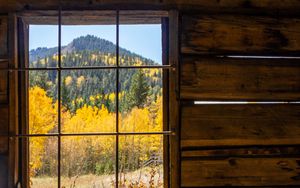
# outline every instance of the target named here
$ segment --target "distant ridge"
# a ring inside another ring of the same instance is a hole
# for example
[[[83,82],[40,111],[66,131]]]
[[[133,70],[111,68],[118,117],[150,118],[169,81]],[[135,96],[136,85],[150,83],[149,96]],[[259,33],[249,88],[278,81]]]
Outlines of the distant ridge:
[[[116,50],[116,46],[113,42],[91,35],[85,35],[87,36],[83,36],[76,38],[66,46],[62,46],[62,54],[84,51],[92,51],[90,52],[96,51],[100,51],[104,53],[108,53],[115,54]],[[36,61],[38,58],[42,59],[48,56],[51,56],[57,54],[58,48],[56,47],[51,48],[43,47],[39,47],[39,48],[31,50],[29,53],[29,58],[30,62]],[[120,55],[125,55],[133,57],[137,57],[147,61],[151,60],[128,50],[120,47],[119,51]]]

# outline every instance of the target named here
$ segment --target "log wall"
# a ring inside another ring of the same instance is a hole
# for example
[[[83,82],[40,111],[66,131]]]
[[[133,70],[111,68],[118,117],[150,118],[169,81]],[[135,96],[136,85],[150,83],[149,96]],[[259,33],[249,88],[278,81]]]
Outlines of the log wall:
[[[180,97],[182,101],[181,110],[181,147],[181,187],[226,187],[230,186],[247,187],[295,187],[300,186],[300,138],[300,105],[296,103],[287,103],[300,101],[300,45],[300,21],[298,17],[280,17],[237,14],[183,14],[181,22],[181,68]],[[196,106],[192,101],[203,101]],[[203,104],[206,100],[215,104]],[[238,101],[250,103],[233,103]],[[286,102],[281,104],[275,102]]]

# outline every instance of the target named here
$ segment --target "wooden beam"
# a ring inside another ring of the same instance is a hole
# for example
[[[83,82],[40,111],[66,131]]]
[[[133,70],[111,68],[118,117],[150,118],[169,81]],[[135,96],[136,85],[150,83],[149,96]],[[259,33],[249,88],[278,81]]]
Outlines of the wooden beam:
[[[233,157],[253,158],[272,157],[291,157],[300,156],[300,146],[290,146],[284,145],[282,146],[259,146],[261,147],[255,146],[257,147],[251,146],[247,147],[243,146],[227,148],[222,147],[218,148],[213,147],[202,149],[204,148],[187,147],[183,147],[181,153],[182,160],[197,159],[221,159]]]
[[[236,158],[197,160],[199,159],[191,160],[182,160],[182,187],[189,187],[222,186],[226,187],[233,186],[288,186],[295,186],[300,184],[299,174],[300,170],[299,157],[294,158]]]
[[[1,114],[0,123],[0,134],[4,135],[8,135],[8,106],[4,105],[0,105],[0,116]],[[8,151],[8,137],[0,137],[0,155],[7,155]]]
[[[107,25],[116,24],[116,11],[110,11],[106,10],[98,11],[100,10],[71,11],[63,10],[62,13],[62,24],[65,25]],[[166,11],[144,10],[146,11],[130,11],[120,11],[119,16],[120,16],[119,24],[161,24],[161,17],[168,17],[168,12]],[[25,11],[18,14],[18,16],[22,17],[25,23],[29,24],[42,25],[48,24],[53,25],[58,25],[58,11],[44,11],[38,10],[40,11]]]
[[[0,71],[0,104],[7,104],[8,96],[8,71]],[[2,63],[0,60],[0,68],[8,68],[8,62],[3,61]]]
[[[162,70],[163,74],[163,125],[163,129],[164,131],[168,131],[170,130],[169,123],[169,118],[168,118],[170,110],[169,107],[169,70],[164,69],[166,70]],[[170,137],[169,135],[165,135],[164,137],[163,135],[163,146],[164,144],[163,155],[164,162],[163,169],[163,174],[164,184],[163,186],[167,188],[170,187]],[[169,51],[168,53],[169,45],[169,18],[162,18],[162,23],[161,27],[162,33],[162,64],[164,65],[168,65],[169,63]]]
[[[191,54],[219,54],[242,55],[255,55],[300,56],[300,19],[294,18],[273,18],[269,17],[249,16],[221,15],[202,16],[192,15],[188,16],[183,16],[182,22],[182,39],[181,41],[182,45],[181,49],[182,53]]]
[[[186,106],[182,108],[181,139],[181,147],[222,147],[229,146],[266,145],[275,145],[300,144],[300,104],[253,104],[241,105],[237,104],[225,105],[208,105],[200,105]]]
[[[169,78],[169,121],[170,127],[174,135],[171,136],[170,141],[170,158],[171,170],[170,174],[171,182],[171,188],[178,188],[180,184],[180,155],[179,150],[180,140],[179,133],[180,135],[179,126],[179,49],[178,44],[179,46],[178,35],[178,12],[175,10],[169,12],[169,64],[175,67],[169,73],[170,77]]]
[[[0,57],[7,56],[7,26],[8,28],[7,23],[7,16],[0,16]]]
[[[189,11],[190,10],[207,11],[222,12],[226,11],[237,12],[245,12],[247,9],[250,14],[251,12],[256,13],[260,10],[278,13],[283,12],[289,13],[292,9],[294,13],[300,8],[300,4],[298,0],[142,0],[88,0],[61,0],[61,4],[62,4],[64,8],[70,7],[75,8],[106,9],[118,8],[123,9],[177,9]],[[54,9],[58,7],[58,0],[46,0],[42,1],[34,0],[0,0],[1,9],[0,7],[1,12],[18,11],[26,9]]]
[[[13,135],[18,133],[18,79],[17,74],[19,73],[15,72],[10,72],[9,77],[9,134]],[[9,67],[17,68],[18,64],[17,41],[17,16],[13,13],[9,14],[8,30],[9,36],[8,35],[9,41],[8,45],[9,55]],[[8,162],[9,160],[8,181],[8,187],[11,188],[15,187],[18,177],[18,140],[14,138],[9,138],[9,157]]]
[[[190,57],[183,58],[181,77],[181,99],[202,100],[248,100],[261,101],[280,100],[295,101],[300,100],[300,64],[298,59],[264,59],[242,58],[212,58]]]

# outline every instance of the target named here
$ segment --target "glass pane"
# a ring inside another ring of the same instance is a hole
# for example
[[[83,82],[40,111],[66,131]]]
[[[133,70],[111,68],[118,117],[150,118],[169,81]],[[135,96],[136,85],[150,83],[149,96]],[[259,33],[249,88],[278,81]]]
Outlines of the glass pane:
[[[55,25],[29,25],[29,67],[32,68],[36,68],[55,67],[57,66],[58,56],[58,25],[56,25],[58,22],[58,17],[53,16],[52,21]]]
[[[62,187],[90,187],[109,188],[114,187],[115,181],[115,145],[116,141],[115,136],[89,136],[85,137],[62,137],[62,171],[61,183]]]
[[[162,82],[162,69],[120,69],[120,90],[119,99],[120,101],[119,106],[121,115],[119,128],[121,132],[157,132],[163,130],[163,111]]]
[[[28,97],[29,123],[29,134],[39,134],[56,133],[57,131],[58,116],[57,101],[57,71],[44,71],[38,70],[40,71],[29,71],[29,89],[28,93],[29,99]]]
[[[163,187],[163,136],[159,135],[148,135],[144,136],[140,135],[138,136],[120,136],[119,165],[119,186],[127,188],[134,187]]]
[[[30,188],[41,188],[39,187],[47,188],[57,188],[57,184],[58,180],[57,176],[58,170],[58,162],[57,164],[58,152],[57,154],[58,146],[57,137],[32,137],[28,138],[29,142],[29,164]]]
[[[134,15],[130,15],[130,13],[120,11],[120,15],[119,38],[119,54],[120,52],[119,61],[121,66],[126,66],[157,65],[162,65],[162,39],[161,18],[159,17],[154,18],[153,15],[148,18],[141,19],[141,16]],[[144,15],[149,17],[151,15]],[[146,12],[141,14],[147,14]]]
[[[111,12],[107,11],[101,13],[97,12],[85,12],[85,15],[80,15],[83,13],[77,12],[75,15],[74,13],[68,14],[68,11],[63,11],[62,22],[62,67],[73,67],[96,66],[116,66],[116,19],[115,12]],[[102,18],[106,15],[106,19]]]
[[[62,71],[62,85],[61,89],[62,113],[62,131],[66,133],[100,132],[111,132],[115,131],[116,124],[115,106],[116,74],[116,70],[108,70],[68,70]]]

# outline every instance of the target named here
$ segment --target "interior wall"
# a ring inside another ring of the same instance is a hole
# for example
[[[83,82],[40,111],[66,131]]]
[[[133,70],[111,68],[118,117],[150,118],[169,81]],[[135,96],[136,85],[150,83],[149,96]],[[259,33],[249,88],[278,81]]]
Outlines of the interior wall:
[[[247,187],[283,187],[300,186],[300,104],[258,103],[267,102],[300,101],[300,66],[299,59],[282,57],[300,56],[300,17],[280,17],[234,14],[182,14],[181,49],[181,101],[181,187],[226,187],[230,186]],[[191,101],[215,101],[228,102],[221,104],[202,104],[194,105]],[[227,104],[235,101],[252,102],[247,104]]]
[[[265,187],[283,187],[300,186],[300,104],[254,104],[240,105],[236,104],[218,105],[193,105],[193,100],[215,101],[300,101],[300,67],[299,60],[282,59],[229,58],[224,56],[230,55],[300,56],[300,19],[299,14],[300,4],[299,0],[169,0],[145,1],[130,0],[126,1],[118,0],[109,1],[103,0],[76,1],[62,0],[63,5],[67,7],[99,9],[120,7],[124,9],[178,9],[180,14],[179,26],[180,34],[180,103],[180,146],[179,150],[181,158],[180,164],[181,170],[177,173],[181,175],[179,187],[226,187],[230,186]],[[8,52],[8,43],[15,43],[8,39],[7,25],[8,21],[6,14],[29,9],[50,9],[57,8],[58,1],[15,0],[7,1],[0,0],[0,32],[0,68],[6,68],[10,60]],[[9,86],[8,73],[0,70],[0,134],[8,134],[8,125],[12,115],[9,106],[12,96],[8,96]],[[8,139],[0,136],[0,187],[7,187],[8,180],[13,178],[8,176]]]

